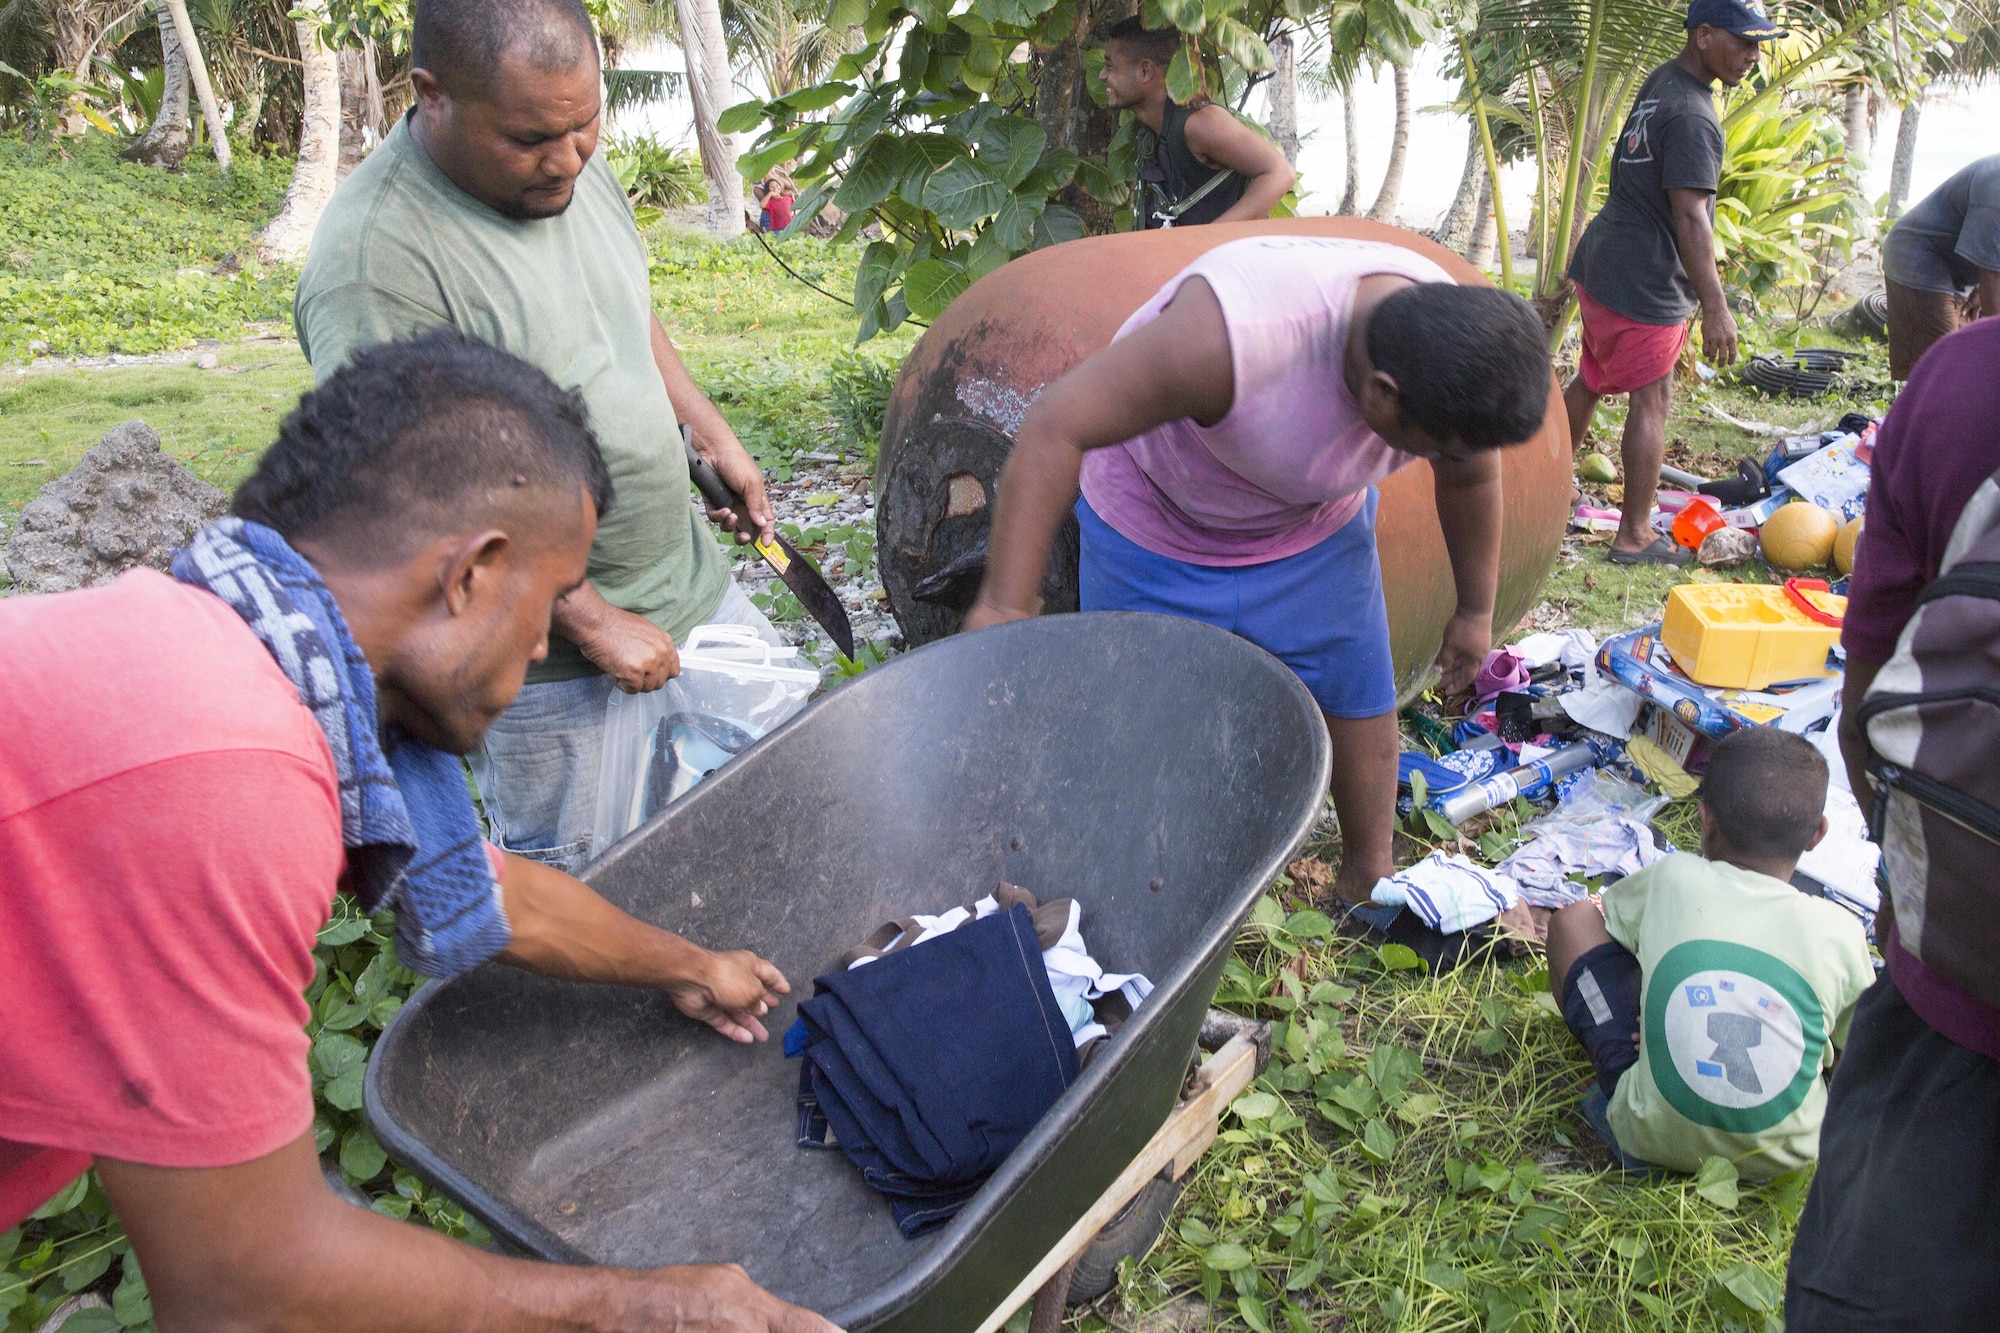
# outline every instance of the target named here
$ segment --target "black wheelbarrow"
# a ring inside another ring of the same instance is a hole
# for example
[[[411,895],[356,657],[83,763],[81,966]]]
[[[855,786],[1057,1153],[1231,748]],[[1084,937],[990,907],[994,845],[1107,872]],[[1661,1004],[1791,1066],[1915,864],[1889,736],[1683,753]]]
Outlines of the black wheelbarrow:
[[[1055,616],[946,639],[883,665],[819,701],[626,838],[586,876],[612,903],[709,946],[754,948],[793,979],[794,995],[767,1020],[775,1038],[753,1048],[726,1043],[651,992],[554,982],[495,964],[418,991],[383,1033],[367,1072],[366,1114],[387,1151],[463,1203],[503,1240],[549,1260],[640,1267],[698,1261],[739,1262],[759,1284],[848,1328],[963,1333],[994,1327],[1052,1278],[1154,1176],[1181,1174],[1213,1137],[1218,1111],[1254,1077],[1255,1057],[1241,1036],[1188,1078],[1205,1014],[1239,923],[1306,838],[1321,811],[1330,768],[1325,730],[1314,700],[1286,667],[1245,641],[1194,622],[1130,613]],[[1111,969],[1147,973],[1156,991],[949,1226],[909,1241],[845,1157],[795,1147],[796,1068],[776,1042],[815,977],[883,920],[972,901],[1004,879],[1045,897],[1075,896],[1091,951]]]

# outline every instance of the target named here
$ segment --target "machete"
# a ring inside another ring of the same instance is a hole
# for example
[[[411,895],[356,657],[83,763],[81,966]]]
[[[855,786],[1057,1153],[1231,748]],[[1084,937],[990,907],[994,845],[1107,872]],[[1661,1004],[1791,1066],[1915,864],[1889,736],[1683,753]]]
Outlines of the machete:
[[[853,659],[854,643],[851,626],[843,605],[820,571],[781,534],[773,540],[758,538],[753,547],[790,590],[846,657]],[[737,517],[740,525],[750,522],[743,500],[721,477],[714,467],[694,449],[689,428],[684,424],[680,427],[692,482],[710,509],[730,509]]]

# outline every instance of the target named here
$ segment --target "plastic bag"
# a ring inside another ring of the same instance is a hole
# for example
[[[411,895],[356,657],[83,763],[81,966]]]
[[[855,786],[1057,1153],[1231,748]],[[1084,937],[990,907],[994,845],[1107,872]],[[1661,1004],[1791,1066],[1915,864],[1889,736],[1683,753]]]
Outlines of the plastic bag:
[[[592,846],[595,858],[744,749],[800,711],[821,682],[819,670],[796,663],[797,648],[774,648],[747,625],[715,624],[695,628],[680,652],[681,674],[659,690],[643,694],[612,693],[606,705]]]

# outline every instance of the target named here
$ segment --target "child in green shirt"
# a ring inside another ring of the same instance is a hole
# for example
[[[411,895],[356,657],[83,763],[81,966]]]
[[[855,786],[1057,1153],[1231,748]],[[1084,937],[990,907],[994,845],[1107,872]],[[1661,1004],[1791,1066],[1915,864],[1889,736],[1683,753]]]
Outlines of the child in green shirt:
[[[1769,726],[1738,731],[1715,747],[1701,790],[1702,853],[1671,856],[1554,915],[1548,941],[1551,981],[1566,1020],[1598,1070],[1598,1084],[1584,1108],[1625,1162],[1693,1172],[1710,1155],[1732,1159],[1747,1178],[1765,1178],[1815,1161],[1827,1094],[1822,1072],[1831,1067],[1856,1002],[1875,977],[1860,920],[1829,901],[1801,893],[1788,883],[1798,857],[1824,836],[1828,766],[1811,742]]]

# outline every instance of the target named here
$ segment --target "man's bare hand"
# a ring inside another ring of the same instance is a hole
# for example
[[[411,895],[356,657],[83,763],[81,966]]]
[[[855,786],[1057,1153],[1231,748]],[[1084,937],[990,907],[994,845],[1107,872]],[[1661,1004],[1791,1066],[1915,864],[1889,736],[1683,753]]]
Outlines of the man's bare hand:
[[[756,463],[732,433],[719,437],[713,435],[697,440],[696,448],[735,493],[743,497],[747,516],[726,508],[708,510],[709,517],[726,531],[734,532],[739,543],[748,543],[760,537],[771,538],[776,535],[775,518],[768,496],[764,476]]]
[[[837,1327],[815,1313],[781,1301],[753,1283],[738,1264],[707,1264],[670,1267],[631,1274],[634,1298],[628,1313],[631,1330],[673,1329],[678,1333],[842,1333]]]
[[[556,630],[577,644],[586,659],[610,675],[621,692],[632,694],[656,691],[681,671],[676,645],[665,631],[643,617],[613,607],[585,583],[560,600],[556,609]]]
[[[976,600],[961,624],[961,631],[970,631],[1018,620],[1032,618],[1033,612],[1012,608],[1005,608],[989,602],[982,597]]]
[[[686,1016],[704,1022],[729,1039],[745,1043],[768,1040],[768,1032],[759,1020],[771,1011],[791,988],[775,965],[747,950],[707,953],[702,965],[686,978],[669,982],[662,988],[676,1006]]]
[[[1736,322],[1725,304],[1704,310],[1702,321],[1702,339],[1704,356],[1711,364],[1719,367],[1734,363],[1738,357],[1738,332]]]
[[[1447,623],[1436,662],[1442,678],[1441,685],[1447,695],[1461,695],[1469,692],[1479,671],[1492,647],[1492,624],[1490,615],[1459,613]]]

